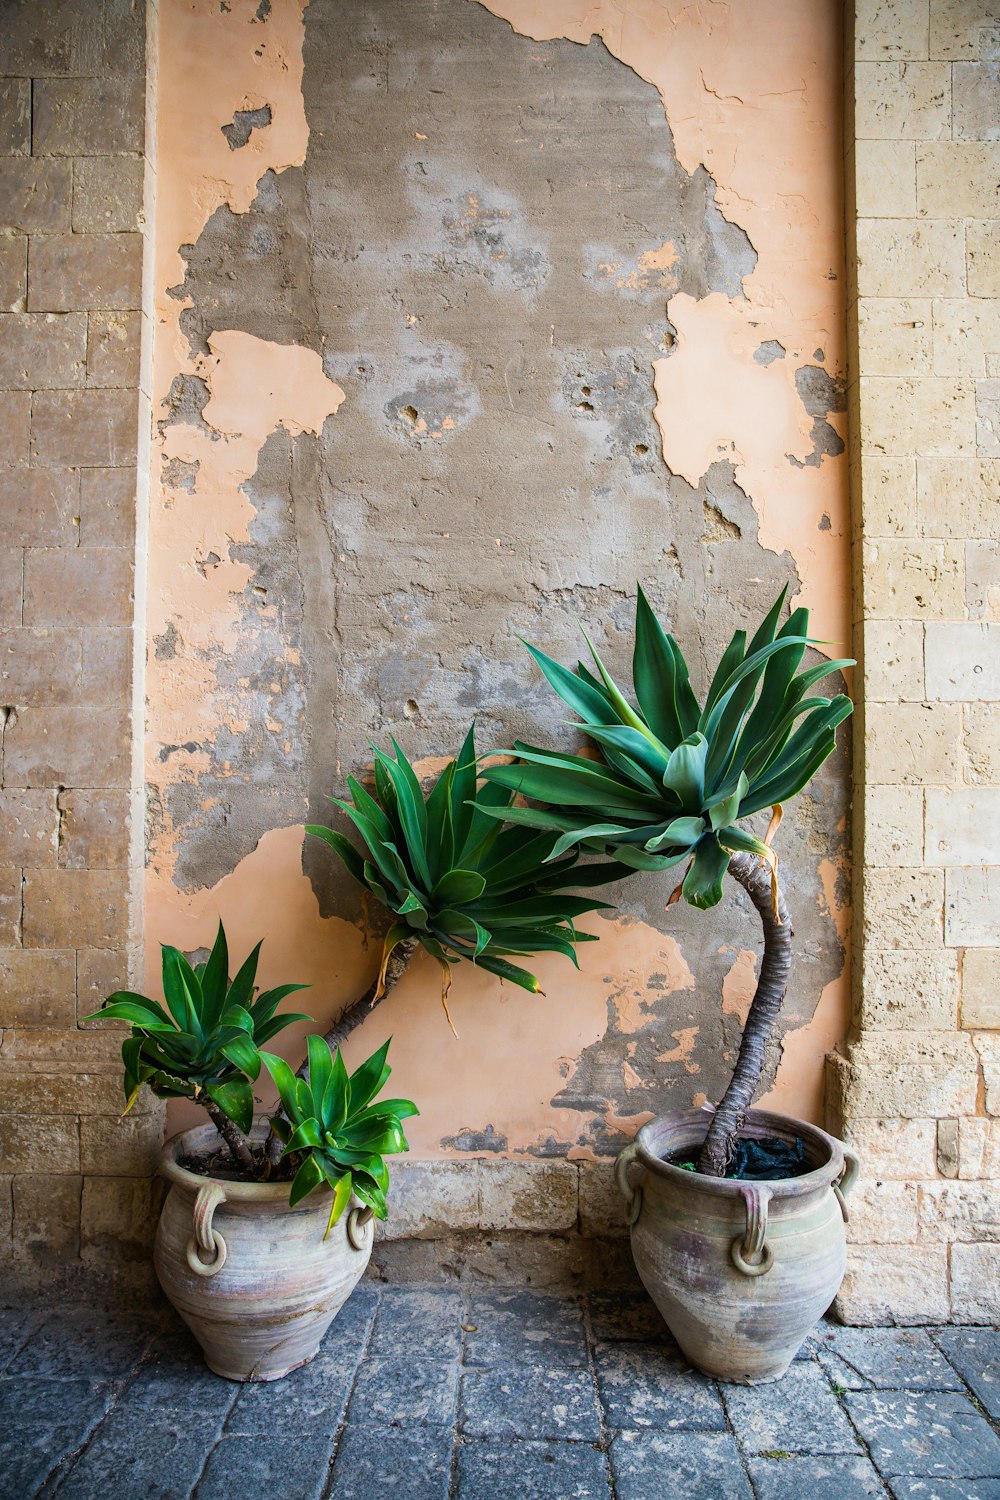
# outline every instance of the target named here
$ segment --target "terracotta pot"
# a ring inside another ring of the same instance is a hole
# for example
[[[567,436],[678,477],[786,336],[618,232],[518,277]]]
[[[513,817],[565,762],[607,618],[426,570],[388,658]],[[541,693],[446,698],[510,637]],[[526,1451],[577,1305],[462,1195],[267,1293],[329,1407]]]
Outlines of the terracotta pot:
[[[291,1210],[288,1202],[289,1184],[246,1183],[198,1175],[180,1166],[177,1158],[210,1152],[220,1144],[213,1125],[187,1130],[165,1143],[159,1169],[171,1184],[156,1234],[153,1263],[165,1294],[198,1339],[210,1369],[229,1380],[274,1381],[313,1358],[328,1327],[362,1275],[370,1259],[374,1228],[369,1212],[359,1204],[347,1211],[324,1242],[332,1194],[318,1189]]]
[[[780,1379],[819,1317],[826,1311],[840,1286],[845,1267],[845,1197],[858,1174],[856,1154],[820,1129],[799,1120],[751,1109],[742,1135],[803,1140],[810,1170],[796,1178],[756,1182],[712,1178],[671,1165],[664,1158],[682,1152],[694,1160],[708,1128],[704,1110],[664,1116],[645,1125],[617,1159],[616,1176],[626,1199],[633,1255],[639,1275],[691,1365],[725,1381],[749,1384]]]

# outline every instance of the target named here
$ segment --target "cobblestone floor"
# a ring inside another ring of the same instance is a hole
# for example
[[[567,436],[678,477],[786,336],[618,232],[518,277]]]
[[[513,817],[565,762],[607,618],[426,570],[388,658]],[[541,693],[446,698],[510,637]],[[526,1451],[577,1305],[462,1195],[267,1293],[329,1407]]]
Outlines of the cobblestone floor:
[[[577,1299],[483,1287],[383,1287],[363,1281],[334,1324],[316,1361],[276,1384],[238,1386],[208,1373],[188,1332],[168,1314],[145,1321],[122,1312],[103,1319],[83,1307],[0,1306],[0,1492],[5,1500],[188,1500],[368,1500],[384,1494],[408,1500],[786,1500],[1000,1500],[1000,1333],[979,1328],[857,1330],[822,1323],[780,1384],[754,1388],[720,1385],[688,1369],[651,1305],[640,1293],[593,1294]]]

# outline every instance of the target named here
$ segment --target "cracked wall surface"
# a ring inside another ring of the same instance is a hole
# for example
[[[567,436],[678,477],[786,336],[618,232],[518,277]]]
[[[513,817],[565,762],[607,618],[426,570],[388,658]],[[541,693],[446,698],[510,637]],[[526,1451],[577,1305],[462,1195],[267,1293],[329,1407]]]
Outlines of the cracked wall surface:
[[[577,650],[582,618],[615,671],[627,677],[636,578],[684,644],[699,679],[736,627],[762,612],[783,583],[814,608],[817,634],[842,640],[847,621],[836,40],[831,15],[772,3],[759,8],[755,34],[729,5],[483,5],[466,0],[399,6],[373,0],[211,4],[170,0],[160,8],[160,91],[154,395],[160,483],[150,517],[147,939],[201,946],[223,913],[234,949],[265,935],[265,976],[310,980],[316,1017],[335,1015],[371,974],[355,888],[301,833],[391,732],[428,771],[456,749],[473,714],[485,747],[521,735],[573,741],[516,637],[561,656]],[[561,958],[538,961],[546,999],[513,994],[465,966],[452,990],[458,1042],[447,1032],[430,972],[420,962],[349,1045],[359,1055],[393,1033],[397,1084],[422,1104],[411,1135],[416,1154],[608,1155],[655,1110],[719,1094],[751,990],[755,923],[735,892],[712,917],[674,906],[658,880],[622,885],[618,917],[591,921],[603,940],[584,951],[580,976]],[[846,1030],[845,757],[831,760],[780,835],[799,952],[770,1102],[820,1118],[823,1055]]]

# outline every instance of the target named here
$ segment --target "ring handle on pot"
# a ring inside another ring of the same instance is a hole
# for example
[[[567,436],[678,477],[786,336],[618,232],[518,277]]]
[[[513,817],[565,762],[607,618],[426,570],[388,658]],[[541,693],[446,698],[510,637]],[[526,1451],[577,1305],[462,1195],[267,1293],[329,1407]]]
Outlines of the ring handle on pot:
[[[738,1237],[733,1239],[730,1253],[734,1265],[742,1274],[752,1277],[764,1275],[772,1268],[774,1257],[773,1251],[765,1238],[768,1226],[768,1205],[772,1195],[770,1189],[760,1183],[740,1183],[740,1191],[744,1201],[746,1216],[746,1232],[742,1239]]]
[[[361,1252],[367,1248],[374,1234],[374,1222],[372,1210],[368,1207],[361,1208],[356,1207],[349,1212],[346,1226],[348,1242],[355,1251]],[[369,1224],[371,1228],[369,1233]]]
[[[834,1192],[840,1206],[844,1222],[849,1222],[849,1213],[845,1200],[852,1189],[860,1172],[860,1162],[858,1157],[851,1147],[841,1143],[841,1147],[845,1158],[845,1165],[839,1177],[833,1186]]]
[[[637,1221],[643,1208],[643,1191],[641,1185],[631,1183],[628,1176],[629,1170],[638,1155],[638,1145],[633,1141],[624,1148],[617,1158],[615,1165],[615,1181],[625,1200],[625,1214],[627,1223],[631,1228]]]
[[[204,1277],[212,1277],[221,1270],[227,1259],[228,1249],[223,1235],[212,1226],[215,1209],[226,1199],[225,1189],[220,1183],[211,1181],[204,1184],[198,1191],[193,1212],[193,1234],[189,1237],[186,1247],[186,1258],[189,1267],[194,1274]],[[202,1259],[203,1255],[214,1257],[209,1260]]]

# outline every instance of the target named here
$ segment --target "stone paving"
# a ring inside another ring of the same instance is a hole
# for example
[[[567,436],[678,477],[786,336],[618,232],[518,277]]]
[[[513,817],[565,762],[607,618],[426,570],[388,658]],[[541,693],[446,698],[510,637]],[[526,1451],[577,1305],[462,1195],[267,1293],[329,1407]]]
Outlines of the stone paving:
[[[1000,1500],[1000,1334],[989,1328],[855,1329],[822,1322],[780,1384],[751,1388],[719,1384],[687,1368],[650,1302],[640,1293],[591,1294],[575,1298],[489,1287],[385,1286],[365,1280],[335,1322],[316,1361],[276,1384],[239,1386],[209,1374],[191,1337],[173,1315],[101,1315],[83,1306],[0,1305],[0,1495],[3,1500],[253,1500],[370,1500],[381,1493],[407,1500],[854,1500]]]

